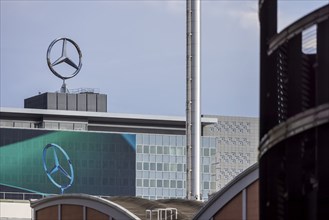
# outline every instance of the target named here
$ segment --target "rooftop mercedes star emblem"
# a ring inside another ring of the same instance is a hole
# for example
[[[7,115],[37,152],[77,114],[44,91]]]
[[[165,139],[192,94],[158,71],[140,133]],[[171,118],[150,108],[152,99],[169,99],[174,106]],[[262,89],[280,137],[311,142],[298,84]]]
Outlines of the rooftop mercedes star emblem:
[[[48,66],[54,75],[62,79],[63,80],[69,79],[77,75],[80,70],[82,66],[82,54],[80,49],[78,45],[72,40],[68,38],[60,38],[56,39],[49,45],[47,53],[47,62]],[[80,62],[76,63],[68,56],[71,54],[68,54],[67,49],[67,43],[68,43],[72,44],[75,48],[79,56],[79,61]],[[61,55],[54,61],[51,60],[51,52],[53,48],[53,46],[58,42],[62,42]],[[55,67],[61,64],[65,64],[73,68],[74,72],[71,74],[61,74],[56,71]]]
[[[62,195],[64,191],[64,190],[68,188],[72,185],[74,178],[74,173],[72,164],[66,152],[59,146],[53,143],[46,145],[43,151],[43,157],[42,157],[44,169],[48,177],[54,185],[60,188]],[[71,172],[69,172],[63,168],[59,161],[57,153],[59,153],[59,152],[63,154],[68,164],[70,171]],[[61,175],[68,179],[67,183],[62,185],[55,181],[53,175],[54,175],[59,172],[59,175]],[[48,150],[52,150],[53,154],[52,158],[53,166],[49,166],[52,168],[48,169],[47,164],[47,152]]]

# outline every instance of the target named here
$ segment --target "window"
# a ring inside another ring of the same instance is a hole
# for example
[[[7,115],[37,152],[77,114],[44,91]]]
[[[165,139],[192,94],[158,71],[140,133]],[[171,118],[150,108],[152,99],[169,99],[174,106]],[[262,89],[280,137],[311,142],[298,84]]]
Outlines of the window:
[[[170,188],[176,188],[176,180],[171,180],[170,183]]]
[[[142,179],[137,179],[136,181],[137,187],[142,187]]]
[[[162,136],[160,135],[156,135],[156,145],[162,145],[163,144],[162,141]]]
[[[170,173],[168,172],[163,172],[163,179],[170,179]]]
[[[157,154],[163,154],[163,147],[161,146],[157,146]]]
[[[156,154],[156,147],[154,146],[150,146],[150,154]]]
[[[154,163],[150,163],[150,170],[156,170],[156,164]]]
[[[162,187],[162,180],[157,180],[157,187]]]
[[[202,147],[209,147],[210,143],[209,138],[205,137],[203,137],[202,140]]]
[[[169,164],[168,163],[164,163],[163,166],[163,170],[165,171],[169,171]]]
[[[170,147],[170,155],[176,155],[176,147]]]
[[[150,144],[155,145],[156,143],[156,139],[155,135],[150,135]]]
[[[205,148],[204,151],[204,156],[210,156],[209,153],[209,148]]]
[[[143,164],[143,170],[149,170],[149,163],[145,162]]]
[[[163,136],[163,145],[169,145],[169,136]]]
[[[179,156],[183,156],[183,148],[181,147],[177,147],[177,154],[175,155]]]
[[[203,186],[204,184],[204,189],[209,189],[209,182],[204,182],[204,183]]]
[[[150,175],[149,176],[150,172],[148,171],[143,171],[143,175],[142,173],[143,178],[147,179],[151,178],[149,177]]]
[[[170,145],[172,146],[176,146],[176,136],[170,136]]]
[[[149,187],[149,180],[148,179],[144,179],[143,182],[143,186],[145,187]]]
[[[162,171],[162,163],[157,163],[157,171]]]
[[[149,147],[150,146],[146,145],[144,147],[144,153],[147,154],[149,153]]]
[[[183,146],[183,136],[177,136],[177,146]]]
[[[181,164],[177,164],[177,171],[182,172],[183,170],[183,165]]]
[[[163,148],[163,153],[165,154],[169,154],[169,147],[165,146]]]
[[[143,136],[141,135],[136,135],[136,140],[137,144],[142,144],[143,142]]]
[[[149,144],[150,143],[149,139],[149,135],[148,134],[144,134],[143,137],[143,143],[145,144]]]
[[[181,172],[177,172],[176,175],[176,179],[181,179],[181,181],[184,177],[183,173]]]
[[[175,172],[177,171],[177,164],[170,164],[170,171]]]

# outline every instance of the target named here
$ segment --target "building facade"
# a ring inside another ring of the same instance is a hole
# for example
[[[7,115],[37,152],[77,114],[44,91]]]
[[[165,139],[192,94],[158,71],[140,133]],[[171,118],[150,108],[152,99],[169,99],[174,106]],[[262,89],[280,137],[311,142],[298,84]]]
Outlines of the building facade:
[[[136,196],[151,199],[186,198],[186,160],[185,117],[126,115],[101,112],[94,112],[42,109],[22,109],[0,108],[0,130],[1,196],[19,196],[19,192],[33,192],[37,194],[58,194],[59,190],[48,179],[42,164],[42,152],[47,144],[54,143],[62,147],[69,156],[74,168],[75,176],[74,184],[64,192],[71,193],[82,193],[107,196],[116,195]],[[245,117],[234,117],[202,116],[201,173],[201,185],[202,199],[207,200],[208,196],[221,188],[239,173],[256,162],[257,150],[258,119]],[[56,177],[59,182],[64,180]]]

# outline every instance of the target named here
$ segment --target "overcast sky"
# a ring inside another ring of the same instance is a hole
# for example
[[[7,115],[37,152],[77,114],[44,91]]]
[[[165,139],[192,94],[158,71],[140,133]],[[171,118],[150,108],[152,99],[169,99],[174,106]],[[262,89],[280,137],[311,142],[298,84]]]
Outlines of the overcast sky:
[[[66,37],[72,39],[79,45],[83,55],[83,65],[79,74],[66,82],[69,89],[86,88],[95,88],[108,95],[108,112],[120,113],[185,116],[185,81],[186,71],[185,53],[186,49],[185,30],[185,0],[144,0],[62,1],[31,1],[1,0],[1,44],[0,83],[1,87],[0,106],[23,108],[24,99],[45,92],[54,92],[60,89],[62,81],[51,73],[46,62],[46,54],[49,44],[58,37]],[[201,114],[241,116],[258,116],[259,108],[259,39],[258,0],[243,1],[231,0],[204,0],[201,4],[202,9],[201,90]],[[329,0],[316,1],[312,0],[287,0],[279,2],[279,26],[280,30],[291,22],[313,10],[327,4]]]

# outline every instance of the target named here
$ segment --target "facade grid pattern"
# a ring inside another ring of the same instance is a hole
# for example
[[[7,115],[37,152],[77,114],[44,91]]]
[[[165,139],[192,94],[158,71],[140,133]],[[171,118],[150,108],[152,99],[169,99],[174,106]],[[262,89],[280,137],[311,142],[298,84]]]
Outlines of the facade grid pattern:
[[[184,198],[186,197],[186,156],[185,135],[170,135],[148,134],[137,134],[136,165],[136,196],[151,199]],[[203,137],[202,140],[201,166],[202,198],[207,199],[209,194],[216,192],[215,177],[215,170],[212,164],[215,160],[216,152],[215,138],[211,137]]]

